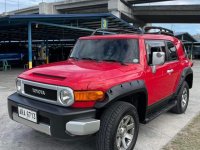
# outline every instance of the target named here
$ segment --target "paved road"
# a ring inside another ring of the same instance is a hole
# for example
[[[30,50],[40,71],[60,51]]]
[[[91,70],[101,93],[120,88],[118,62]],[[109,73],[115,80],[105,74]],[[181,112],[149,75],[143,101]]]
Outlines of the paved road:
[[[15,77],[22,71],[18,70],[13,70],[5,73],[1,71],[0,74],[0,150],[62,150],[95,150],[95,136],[90,137],[73,141],[69,141],[59,140],[33,130],[30,128],[12,121],[8,118],[6,98],[7,96],[15,91]],[[200,90],[199,86],[200,82],[200,62],[196,61],[194,68],[194,86],[190,93],[190,102],[187,110],[185,114],[181,115],[176,115],[171,113],[167,113],[160,116],[146,125],[141,124],[140,128],[139,137],[136,146],[135,150],[158,150],[162,148],[166,144],[185,126],[190,122],[193,117],[199,113],[200,109],[200,103],[199,96]]]

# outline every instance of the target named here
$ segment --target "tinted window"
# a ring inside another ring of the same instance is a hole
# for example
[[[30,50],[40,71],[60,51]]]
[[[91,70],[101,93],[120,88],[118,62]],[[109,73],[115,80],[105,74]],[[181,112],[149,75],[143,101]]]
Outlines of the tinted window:
[[[178,59],[176,47],[175,46],[172,42],[168,41],[167,40],[166,44],[168,52],[168,60],[170,61],[177,60]]]
[[[100,39],[96,40],[78,40],[78,41],[74,47],[74,48],[70,57],[74,57],[80,59],[84,59],[84,58],[97,60],[100,61],[118,61],[122,62],[139,63],[139,55],[138,40],[134,39]]]
[[[150,65],[152,65],[152,62],[153,52],[165,52],[165,55],[166,53],[166,49],[165,42],[161,40],[146,40],[145,44],[146,43],[147,58],[149,66]],[[167,55],[164,56],[166,56],[166,61],[167,59]]]

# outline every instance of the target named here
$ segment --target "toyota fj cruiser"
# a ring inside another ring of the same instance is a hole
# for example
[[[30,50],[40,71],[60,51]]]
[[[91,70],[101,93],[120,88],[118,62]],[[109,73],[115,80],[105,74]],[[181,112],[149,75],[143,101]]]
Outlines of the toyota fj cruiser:
[[[153,27],[146,27],[143,33],[121,34],[108,34],[113,30],[103,31],[97,30],[97,34],[90,36],[80,38],[75,45],[70,55],[68,60],[64,61],[40,66],[29,70],[19,75],[16,81],[17,92],[8,97],[8,108],[10,118],[18,122],[31,127],[36,130],[58,138],[68,138],[72,137],[96,134],[96,150],[133,150],[137,139],[139,128],[139,122],[146,123],[163,113],[169,110],[174,113],[181,114],[185,112],[188,105],[189,97],[189,89],[192,88],[193,80],[192,62],[187,58],[181,41],[180,41],[172,35],[172,31],[162,28],[155,28],[159,30],[158,34],[154,32],[148,33]],[[105,35],[98,34],[105,31]]]

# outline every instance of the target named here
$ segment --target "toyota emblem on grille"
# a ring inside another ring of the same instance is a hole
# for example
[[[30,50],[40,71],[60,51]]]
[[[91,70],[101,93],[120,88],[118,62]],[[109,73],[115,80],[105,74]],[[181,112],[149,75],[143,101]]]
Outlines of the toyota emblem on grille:
[[[32,92],[36,94],[42,95],[46,95],[45,91],[33,88],[32,87]]]

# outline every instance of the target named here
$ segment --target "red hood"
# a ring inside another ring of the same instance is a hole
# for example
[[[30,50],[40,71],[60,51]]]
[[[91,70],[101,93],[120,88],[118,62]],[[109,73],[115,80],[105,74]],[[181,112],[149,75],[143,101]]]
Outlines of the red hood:
[[[34,68],[23,73],[18,77],[38,82],[63,86],[67,86],[70,87],[75,90],[86,90],[88,89],[88,85],[92,83],[93,84],[101,83],[101,88],[103,83],[104,84],[109,84],[104,82],[109,80],[116,79],[119,77],[130,75],[132,76],[138,72],[137,65],[131,65],[125,66],[118,63],[105,62],[85,61],[87,60],[79,61],[69,60],[67,61],[52,63],[47,65],[43,65],[39,67]]]

